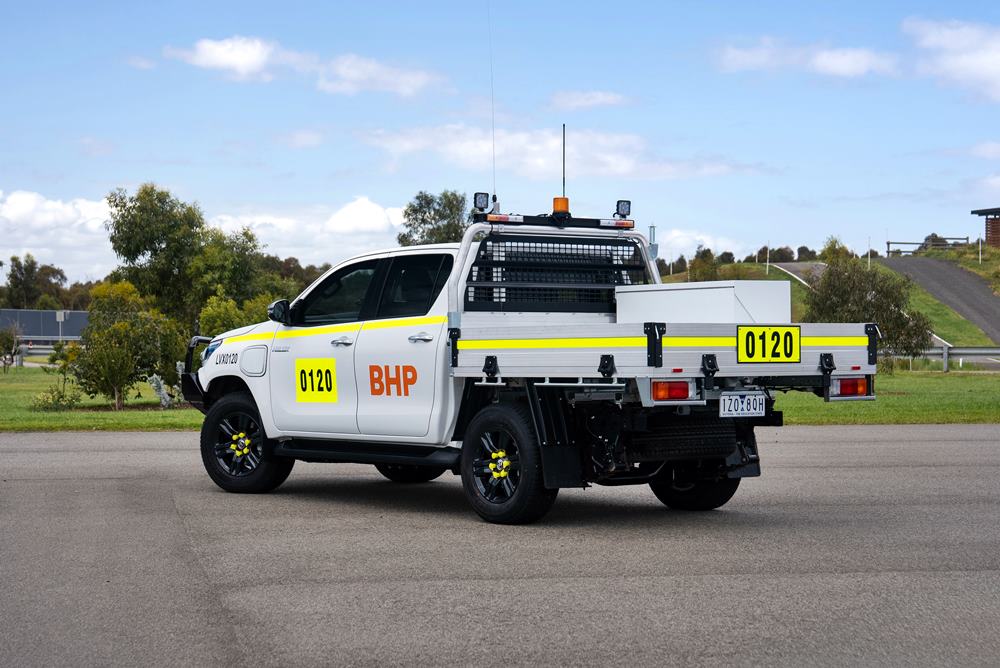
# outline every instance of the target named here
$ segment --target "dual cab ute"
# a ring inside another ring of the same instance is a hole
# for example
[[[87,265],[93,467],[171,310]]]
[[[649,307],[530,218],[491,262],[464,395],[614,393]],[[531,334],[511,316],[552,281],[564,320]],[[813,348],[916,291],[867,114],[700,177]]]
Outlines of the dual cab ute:
[[[761,281],[662,285],[645,238],[634,229],[625,200],[610,219],[574,219],[562,197],[550,215],[522,216],[486,212],[486,198],[477,193],[477,212],[461,243],[400,248],[358,256],[333,268],[292,301],[280,300],[269,306],[267,322],[192,341],[182,382],[185,398],[205,413],[200,449],[209,477],[228,492],[266,492],[285,481],[295,461],[371,463],[388,479],[401,483],[428,482],[448,471],[460,475],[467,499],[482,519],[499,523],[527,523],[544,516],[564,486],[647,484],[667,507],[685,510],[711,510],[728,502],[743,478],[761,475],[754,426],[782,424],[782,414],[774,409],[775,391],[810,391],[829,401],[872,400],[878,330],[874,324],[790,323],[788,283]],[[200,369],[192,373],[193,350],[205,343]]]

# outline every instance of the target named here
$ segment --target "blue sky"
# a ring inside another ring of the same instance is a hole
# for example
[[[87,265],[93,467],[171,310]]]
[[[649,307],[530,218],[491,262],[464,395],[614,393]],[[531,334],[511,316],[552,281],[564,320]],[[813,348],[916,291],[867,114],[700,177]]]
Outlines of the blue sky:
[[[968,210],[1000,204],[1000,5],[985,3],[652,3],[495,2],[491,3],[497,138],[497,188],[504,211],[541,213],[559,190],[559,127],[568,123],[568,194],[576,215],[608,215],[618,198],[630,198],[640,226],[656,223],[664,252],[690,252],[699,241],[745,254],[764,243],[817,246],[832,233],[861,252],[869,235],[877,249],[886,239],[919,239],[928,233],[977,236],[981,224]],[[0,258],[29,251],[41,260],[66,267],[71,278],[98,278],[115,264],[102,227],[107,191],[151,181],[201,205],[210,223],[229,229],[250,225],[273,252],[313,262],[336,261],[367,248],[393,245],[401,207],[418,191],[491,189],[487,2],[385,3],[4,3],[0,12]]]

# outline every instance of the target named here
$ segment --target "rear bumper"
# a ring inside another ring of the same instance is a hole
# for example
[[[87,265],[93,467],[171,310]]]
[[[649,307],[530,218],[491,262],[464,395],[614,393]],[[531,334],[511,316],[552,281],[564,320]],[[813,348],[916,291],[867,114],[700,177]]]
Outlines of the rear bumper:
[[[181,375],[181,388],[184,399],[194,407],[205,414],[205,399],[204,392],[195,373],[185,373]]]

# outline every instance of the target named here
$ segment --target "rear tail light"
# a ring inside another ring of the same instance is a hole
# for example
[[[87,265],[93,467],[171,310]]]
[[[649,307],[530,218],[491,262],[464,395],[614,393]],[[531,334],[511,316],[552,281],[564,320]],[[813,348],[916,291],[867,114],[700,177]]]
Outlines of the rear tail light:
[[[683,400],[689,398],[690,386],[688,381],[654,381],[652,384],[652,397],[654,401]]]
[[[859,378],[845,378],[839,379],[839,396],[863,396],[867,395],[868,386],[866,378],[863,377]]]

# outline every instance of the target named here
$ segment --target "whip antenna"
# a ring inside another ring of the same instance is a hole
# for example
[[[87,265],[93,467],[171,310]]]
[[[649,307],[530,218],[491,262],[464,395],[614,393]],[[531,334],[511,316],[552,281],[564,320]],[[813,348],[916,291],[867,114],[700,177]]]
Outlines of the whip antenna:
[[[495,125],[495,105],[494,82],[494,66],[493,55],[492,32],[491,3],[487,0],[488,28],[489,61],[490,63],[490,92],[491,114],[491,133],[492,155],[492,177],[493,185],[492,189],[493,201],[496,202],[496,158]]]
[[[566,126],[564,122],[562,125],[562,196],[566,197],[566,191],[565,184],[566,180],[565,176],[566,154]]]

